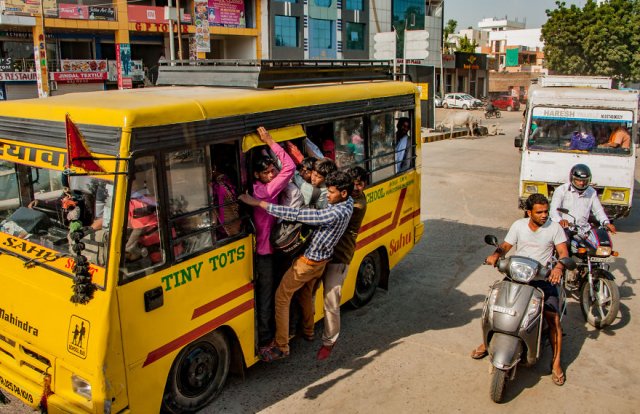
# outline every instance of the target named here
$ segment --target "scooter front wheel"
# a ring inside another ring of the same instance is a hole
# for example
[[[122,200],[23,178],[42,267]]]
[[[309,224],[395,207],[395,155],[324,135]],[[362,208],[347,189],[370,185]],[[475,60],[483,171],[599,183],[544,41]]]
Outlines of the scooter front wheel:
[[[496,403],[501,403],[504,395],[504,391],[506,387],[506,381],[508,372],[497,368],[493,368],[491,376],[490,393],[491,399]]]
[[[619,309],[619,291],[615,282],[609,279],[604,276],[593,278],[593,297],[591,296],[589,283],[584,283],[582,288],[581,297],[581,306],[583,314],[588,323],[599,329],[611,325],[617,316]]]

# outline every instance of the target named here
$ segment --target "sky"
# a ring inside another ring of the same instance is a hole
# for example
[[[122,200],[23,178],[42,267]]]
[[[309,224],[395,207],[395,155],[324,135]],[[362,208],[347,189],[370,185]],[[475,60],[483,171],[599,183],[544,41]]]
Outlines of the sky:
[[[464,29],[470,26],[477,29],[477,23],[484,18],[489,18],[493,17],[500,18],[507,16],[509,20],[526,21],[526,28],[538,28],[546,22],[547,18],[545,12],[546,9],[556,9],[555,0],[444,0],[445,10],[444,16],[445,24],[450,18],[458,21],[457,30]],[[585,6],[586,0],[564,0],[568,6],[575,4],[580,7]]]

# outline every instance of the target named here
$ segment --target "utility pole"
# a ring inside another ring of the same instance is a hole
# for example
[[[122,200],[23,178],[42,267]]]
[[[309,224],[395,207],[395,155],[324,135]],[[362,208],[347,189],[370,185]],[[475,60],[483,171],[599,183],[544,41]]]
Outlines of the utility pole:
[[[169,61],[171,66],[175,65],[174,58],[175,60],[175,52],[174,35],[174,31],[173,20],[171,14],[171,10],[173,6],[173,0],[168,0],[168,7],[169,11],[168,15],[169,25],[169,46],[170,52]]]
[[[178,40],[178,53],[179,57],[178,60],[182,60],[183,58],[182,47],[181,30],[180,1],[181,0],[176,0],[177,18]]]

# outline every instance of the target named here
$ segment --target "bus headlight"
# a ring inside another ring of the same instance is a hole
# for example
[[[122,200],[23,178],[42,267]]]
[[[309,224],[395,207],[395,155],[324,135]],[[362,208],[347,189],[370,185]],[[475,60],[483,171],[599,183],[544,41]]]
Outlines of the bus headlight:
[[[71,378],[72,386],[74,392],[79,395],[84,397],[88,400],[92,400],[92,393],[91,384],[86,380],[74,374]]]
[[[612,191],[610,196],[612,200],[619,201],[624,201],[625,199],[625,192],[621,191]]]

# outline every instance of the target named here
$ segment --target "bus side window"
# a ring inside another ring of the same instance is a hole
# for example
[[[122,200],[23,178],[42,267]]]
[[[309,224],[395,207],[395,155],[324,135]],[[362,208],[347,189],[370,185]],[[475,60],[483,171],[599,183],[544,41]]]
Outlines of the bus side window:
[[[371,164],[371,182],[376,183],[394,175],[395,173],[394,161],[395,157],[395,136],[394,113],[383,113],[370,115],[370,135],[371,139],[369,149]]]
[[[129,201],[127,215],[128,219],[124,253],[124,268],[127,273],[132,273],[165,263],[165,256],[158,226],[158,214],[157,191],[155,160],[154,156],[144,156],[135,160],[133,176],[130,186]]]
[[[199,148],[165,153],[165,164],[169,203],[169,226],[171,234],[170,240],[175,258],[180,259],[213,247],[209,208],[207,173],[204,148]]]
[[[234,236],[242,231],[242,219],[240,213],[240,206],[237,200],[237,185],[238,179],[237,174],[239,162],[237,155],[239,150],[235,142],[216,144],[211,146],[211,161],[212,159],[210,191],[212,203],[212,214],[215,225],[216,240],[220,240]]]
[[[362,166],[365,157],[364,132],[363,117],[355,117],[335,121],[334,126],[334,133],[336,150],[335,161],[339,169],[349,168],[357,165]]]

